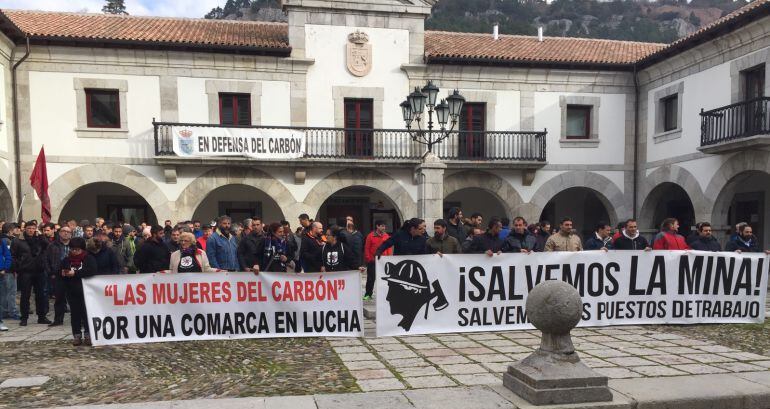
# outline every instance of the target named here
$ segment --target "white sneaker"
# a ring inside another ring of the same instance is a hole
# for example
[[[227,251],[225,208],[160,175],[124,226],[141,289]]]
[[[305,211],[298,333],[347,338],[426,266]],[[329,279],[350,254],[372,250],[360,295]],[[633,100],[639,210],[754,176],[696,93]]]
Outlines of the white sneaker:
[[[6,326],[5,326],[1,321],[0,324],[0,331],[7,331],[10,329]]]

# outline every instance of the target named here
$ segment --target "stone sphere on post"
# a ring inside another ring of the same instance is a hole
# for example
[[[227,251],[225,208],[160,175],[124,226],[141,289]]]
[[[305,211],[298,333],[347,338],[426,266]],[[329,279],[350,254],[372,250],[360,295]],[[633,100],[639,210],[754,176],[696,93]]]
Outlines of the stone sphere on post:
[[[531,323],[542,332],[540,351],[559,354],[568,359],[575,359],[577,356],[572,356],[574,349],[569,333],[581,321],[582,307],[582,300],[577,290],[571,285],[562,281],[549,280],[538,284],[528,295],[526,306],[527,315]]]

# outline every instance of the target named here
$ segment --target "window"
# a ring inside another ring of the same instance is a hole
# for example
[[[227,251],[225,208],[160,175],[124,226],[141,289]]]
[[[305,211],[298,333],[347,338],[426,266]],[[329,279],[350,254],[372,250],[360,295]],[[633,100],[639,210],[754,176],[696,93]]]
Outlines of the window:
[[[346,155],[350,156],[369,157],[373,156],[373,123],[373,99],[344,98],[344,105],[345,150]]]
[[[761,63],[761,65],[742,71],[745,86],[743,94],[744,98],[746,101],[762,97],[764,96],[765,80],[765,65]]]
[[[661,104],[663,111],[663,131],[666,132],[674,130],[678,128],[678,94],[673,94],[673,95],[666,97],[662,99]]]
[[[85,89],[87,126],[89,128],[120,128],[121,124],[119,94],[119,90],[101,89]]]
[[[592,106],[580,105],[567,105],[566,139],[590,139],[591,131],[591,120]]]
[[[233,125],[246,126],[251,125],[251,98],[250,94],[220,93],[219,98],[220,124],[223,125]]]
[[[458,154],[460,158],[480,158],[484,157],[484,143],[486,119],[486,103],[466,102],[463,106],[460,116],[459,123]]]

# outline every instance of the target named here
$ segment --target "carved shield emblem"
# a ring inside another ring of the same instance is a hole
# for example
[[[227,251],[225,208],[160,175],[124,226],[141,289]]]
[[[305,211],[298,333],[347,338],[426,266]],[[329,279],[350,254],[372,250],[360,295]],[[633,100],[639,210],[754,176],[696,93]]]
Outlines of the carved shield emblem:
[[[368,35],[360,31],[356,31],[348,36],[348,40],[346,58],[346,62],[347,68],[351,74],[360,77],[367,75],[371,71],[372,65],[372,46],[368,42]]]

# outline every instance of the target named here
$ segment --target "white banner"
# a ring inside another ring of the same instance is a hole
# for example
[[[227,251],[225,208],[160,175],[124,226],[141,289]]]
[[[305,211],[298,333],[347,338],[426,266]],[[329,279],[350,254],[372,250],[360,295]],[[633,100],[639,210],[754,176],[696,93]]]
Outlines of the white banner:
[[[119,275],[95,276],[82,281],[93,345],[105,345],[192,340],[328,336],[362,336],[363,320],[360,275],[358,271],[318,274],[268,273],[207,273]]]
[[[528,292],[542,280],[561,280],[571,283],[581,294],[583,305],[581,326],[656,324],[737,323],[762,323],[765,318],[765,301],[770,260],[763,254],[716,253],[692,251],[590,251],[576,253],[560,252],[546,253],[487,255],[439,255],[381,257],[377,264],[377,336],[455,332],[495,331],[533,328],[526,318],[525,304]]]
[[[306,146],[305,132],[301,131],[288,129],[246,128],[235,128],[184,126],[172,126],[171,131],[173,138],[173,149],[176,155],[183,157],[240,156],[265,159],[294,159],[304,157]]]

